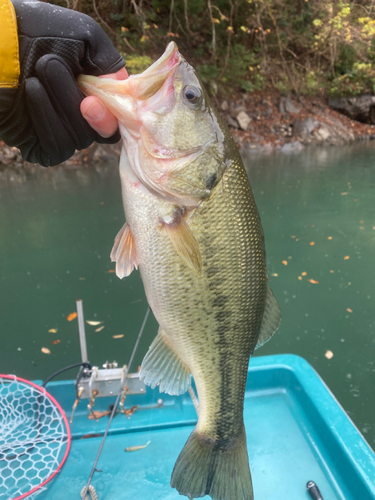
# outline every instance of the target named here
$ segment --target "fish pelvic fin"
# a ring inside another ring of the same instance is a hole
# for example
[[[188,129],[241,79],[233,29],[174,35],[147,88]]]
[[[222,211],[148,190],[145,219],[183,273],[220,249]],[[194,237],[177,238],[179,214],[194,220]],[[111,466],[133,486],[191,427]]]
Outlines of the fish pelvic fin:
[[[185,264],[197,274],[201,274],[202,264],[202,259],[198,244],[188,224],[182,215],[180,208],[177,208],[171,216],[165,217],[162,219],[161,223],[176,251]]]
[[[121,279],[130,275],[134,268],[138,270],[138,263],[133,234],[132,233],[129,224],[126,222],[117,235],[115,239],[113,247],[110,256],[112,262],[116,262],[116,275]]]
[[[160,331],[152,343],[142,362],[140,374],[140,380],[143,380],[146,385],[151,386],[152,389],[159,385],[160,392],[165,392],[171,395],[179,395],[185,393],[189,388],[191,384],[191,374],[173,349],[168,343],[165,334],[161,328]]]
[[[211,440],[200,437],[196,430],[192,432],[177,460],[172,473],[171,482],[171,487],[176,488],[181,495],[187,496],[190,500],[208,495],[214,500],[253,500],[253,490],[247,451],[245,428],[238,437],[223,445],[216,444]]]
[[[255,347],[257,349],[266,343],[274,334],[278,328],[280,323],[281,317],[280,309],[271,289],[268,284],[267,291],[266,304],[262,320],[260,332],[257,343]]]

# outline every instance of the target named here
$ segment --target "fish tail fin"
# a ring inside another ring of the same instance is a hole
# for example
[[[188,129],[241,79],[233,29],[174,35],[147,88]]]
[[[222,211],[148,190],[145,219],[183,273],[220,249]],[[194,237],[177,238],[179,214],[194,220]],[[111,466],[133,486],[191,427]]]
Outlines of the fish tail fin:
[[[215,444],[210,440],[199,437],[198,433],[194,430],[186,443],[177,460],[172,473],[171,484],[182,495],[187,496],[190,500],[208,495],[214,500],[253,500],[253,491],[247,450],[245,428],[243,432],[235,439],[222,445]]]

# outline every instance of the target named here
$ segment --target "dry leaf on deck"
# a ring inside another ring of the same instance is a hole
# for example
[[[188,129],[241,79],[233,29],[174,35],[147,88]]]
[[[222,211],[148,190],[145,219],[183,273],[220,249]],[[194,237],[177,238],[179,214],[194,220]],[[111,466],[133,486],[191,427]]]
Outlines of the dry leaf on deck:
[[[121,335],[113,335],[114,340],[115,339],[122,338],[124,337],[124,334],[119,334]]]
[[[94,321],[86,320],[86,324],[87,323],[92,326],[96,326],[101,324],[103,322],[101,321]]]
[[[57,333],[57,329],[51,328],[53,329],[49,329],[48,332],[51,333]]]
[[[308,280],[308,281],[313,284],[318,284],[319,282],[319,281],[311,279]]]
[[[48,348],[42,347],[41,350],[42,353],[47,354],[51,354],[51,352]]]
[[[77,316],[77,312],[72,312],[74,313],[70,313],[67,317],[67,320],[70,321],[74,320]]]
[[[104,325],[100,326],[99,328],[95,329],[95,332],[99,332],[103,330],[105,327]]]
[[[332,351],[328,350],[327,350],[325,354],[325,357],[328,359],[332,359],[332,358],[334,355]]]
[[[57,344],[61,342],[61,341],[57,339],[57,340],[52,341],[52,344]]]

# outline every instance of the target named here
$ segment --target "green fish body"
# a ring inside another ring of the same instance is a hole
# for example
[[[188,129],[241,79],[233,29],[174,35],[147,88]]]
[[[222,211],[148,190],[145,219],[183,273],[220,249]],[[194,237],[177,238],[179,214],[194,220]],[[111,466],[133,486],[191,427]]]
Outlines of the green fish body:
[[[279,308],[268,284],[263,233],[258,212],[243,164],[234,141],[210,102],[194,72],[178,52],[175,44],[170,44],[162,58],[142,74],[151,80],[147,86],[147,78],[128,83],[124,94],[130,94],[135,101],[139,126],[124,119],[124,112],[117,111],[124,144],[120,165],[120,172],[126,223],[116,238],[112,254],[120,277],[128,275],[134,267],[139,267],[149,304],[161,328],[143,360],[140,377],[148,384],[174,396],[188,391],[193,374],[199,400],[199,420],[177,460],[170,485],[191,499],[209,495],[214,500],[254,500],[243,419],[243,404],[250,355],[273,335],[280,322]],[[95,92],[84,81],[80,85],[87,94]],[[113,110],[105,100],[108,88],[97,94]]]

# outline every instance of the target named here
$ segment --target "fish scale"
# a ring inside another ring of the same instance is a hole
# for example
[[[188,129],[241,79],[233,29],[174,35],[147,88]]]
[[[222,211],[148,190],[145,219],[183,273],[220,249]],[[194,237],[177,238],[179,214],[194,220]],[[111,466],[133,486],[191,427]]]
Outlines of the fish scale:
[[[139,267],[149,304],[159,324],[159,332],[143,359],[140,375],[145,383],[173,395],[181,394],[189,388],[192,374],[197,389],[199,404],[198,422],[178,458],[172,473],[171,486],[191,499],[209,494],[213,500],[254,500],[243,419],[243,405],[249,358],[255,348],[267,341],[277,329],[280,318],[279,308],[268,285],[263,231],[249,182],[240,155],[231,135],[207,96],[192,68],[179,53],[173,41],[159,60],[143,73],[122,82],[84,77],[79,81],[83,92],[99,96],[119,120],[123,144],[120,165],[120,174],[126,223],[116,238],[111,256],[116,262],[116,271],[119,277],[128,276],[134,267]]]

